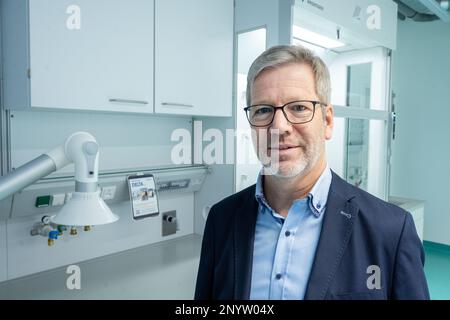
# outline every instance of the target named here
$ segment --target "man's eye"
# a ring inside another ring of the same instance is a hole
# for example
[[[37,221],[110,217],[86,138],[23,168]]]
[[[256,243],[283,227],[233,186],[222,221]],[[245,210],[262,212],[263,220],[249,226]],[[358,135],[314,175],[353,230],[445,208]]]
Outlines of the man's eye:
[[[264,108],[260,108],[255,111],[255,115],[261,115],[269,113],[273,112],[272,111],[272,109],[267,107],[262,107]]]
[[[292,111],[297,112],[301,112],[306,111],[309,109],[306,106],[302,105],[294,105],[290,107]]]

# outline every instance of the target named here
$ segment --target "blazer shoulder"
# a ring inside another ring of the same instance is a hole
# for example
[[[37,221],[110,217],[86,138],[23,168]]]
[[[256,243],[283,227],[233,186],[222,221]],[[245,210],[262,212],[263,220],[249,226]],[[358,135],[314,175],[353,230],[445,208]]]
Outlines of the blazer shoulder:
[[[398,206],[383,200],[363,190],[358,189],[356,200],[360,209],[360,213],[375,220],[394,223],[403,226],[406,215],[410,213]]]
[[[229,215],[235,212],[246,203],[254,199],[256,202],[255,195],[256,184],[255,184],[247,188],[236,193],[226,197],[215,204],[211,208],[210,212],[214,214],[219,219],[225,215]]]
[[[367,192],[348,183],[336,175],[333,175],[333,179],[339,179],[340,181],[335,185],[339,190],[335,191],[351,199],[350,201],[357,205],[359,209],[359,218],[364,220],[369,223],[371,227],[380,230],[381,233],[385,233],[391,231],[395,233],[401,232],[402,229],[405,223],[406,218],[409,213],[402,208],[381,199]]]

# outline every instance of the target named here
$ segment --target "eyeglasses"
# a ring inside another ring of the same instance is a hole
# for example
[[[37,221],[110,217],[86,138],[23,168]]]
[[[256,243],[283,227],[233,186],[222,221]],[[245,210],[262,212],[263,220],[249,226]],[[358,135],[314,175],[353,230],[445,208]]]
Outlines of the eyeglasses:
[[[265,127],[271,125],[274,119],[275,115],[277,109],[281,109],[287,121],[293,124],[302,124],[310,122],[314,119],[315,111],[317,105],[323,106],[327,106],[327,104],[317,101],[302,100],[290,102],[280,107],[276,107],[271,105],[255,105],[244,108],[249,122],[253,127]]]

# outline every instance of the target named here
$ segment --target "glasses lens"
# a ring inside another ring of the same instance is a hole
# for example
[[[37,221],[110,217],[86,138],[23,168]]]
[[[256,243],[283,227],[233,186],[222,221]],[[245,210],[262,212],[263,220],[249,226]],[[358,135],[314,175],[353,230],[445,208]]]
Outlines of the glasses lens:
[[[285,112],[287,117],[290,122],[295,123],[303,123],[311,121],[314,115],[314,103],[307,101],[303,101],[301,102],[295,102],[288,104],[285,108]]]
[[[255,126],[262,126],[269,125],[271,122],[273,118],[274,114],[274,108],[270,106],[260,105],[258,106],[254,106],[250,108],[247,112],[250,123]]]

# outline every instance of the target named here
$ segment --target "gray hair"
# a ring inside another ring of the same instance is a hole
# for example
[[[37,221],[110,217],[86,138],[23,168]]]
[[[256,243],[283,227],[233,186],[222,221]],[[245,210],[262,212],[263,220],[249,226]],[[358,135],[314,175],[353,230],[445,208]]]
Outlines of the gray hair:
[[[304,47],[295,45],[283,45],[273,47],[267,50],[258,57],[253,63],[250,68],[247,79],[247,105],[251,106],[251,89],[255,80],[259,74],[268,69],[274,69],[280,66],[291,63],[300,63],[309,65],[312,69],[315,79],[315,90],[321,102],[328,105],[330,103],[331,91],[330,76],[328,68],[321,58],[316,55],[310,50]]]

